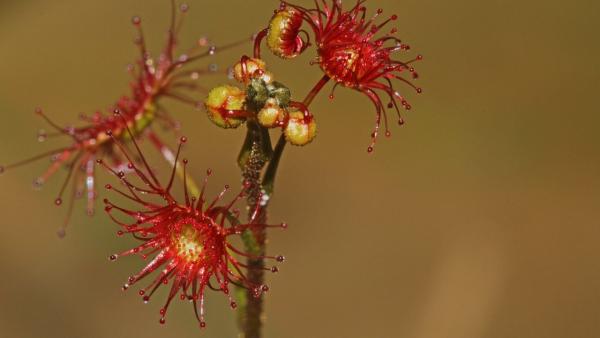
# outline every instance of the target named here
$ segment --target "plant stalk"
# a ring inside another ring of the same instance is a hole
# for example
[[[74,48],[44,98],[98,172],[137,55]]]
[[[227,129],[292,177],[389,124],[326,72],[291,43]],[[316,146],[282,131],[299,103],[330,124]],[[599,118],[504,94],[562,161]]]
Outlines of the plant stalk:
[[[248,130],[246,138],[238,159],[238,163],[242,169],[242,176],[247,186],[247,204],[250,215],[258,203],[262,203],[256,220],[257,224],[267,224],[267,216],[268,203],[272,196],[274,189],[274,185],[281,158],[287,144],[284,134],[280,137],[274,150],[272,150],[268,131],[253,121],[248,121]],[[244,299],[239,300],[244,305],[242,309],[243,313],[239,324],[243,330],[243,338],[261,338],[263,310],[263,304],[262,297],[254,297],[252,290],[246,290]],[[264,228],[256,228],[251,234],[247,233],[243,235],[247,250],[254,255],[264,257],[266,250],[266,232]],[[248,279],[252,285],[264,285],[264,258],[248,258],[247,262],[248,268]],[[303,104],[308,107],[317,95],[330,79],[327,75],[324,75],[303,100]],[[261,172],[268,163],[264,176],[261,180]]]

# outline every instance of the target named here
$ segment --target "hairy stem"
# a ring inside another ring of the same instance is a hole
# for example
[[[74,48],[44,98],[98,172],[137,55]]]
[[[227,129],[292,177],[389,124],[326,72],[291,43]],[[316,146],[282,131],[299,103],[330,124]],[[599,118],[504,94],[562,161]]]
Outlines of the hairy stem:
[[[271,154],[271,146],[268,137],[254,121],[248,121],[248,133],[239,160],[242,165],[242,176],[246,186],[248,213],[253,213],[255,206],[261,202],[263,191],[261,179],[261,173]],[[246,290],[244,296],[241,323],[245,338],[261,338],[263,303],[261,297],[255,297],[252,290]],[[243,239],[247,250],[254,255],[262,257],[265,253],[266,233],[264,228],[256,228],[243,234]],[[264,281],[264,259],[248,258],[247,262],[248,268],[247,278],[252,285],[262,285]],[[255,221],[260,224],[265,224],[267,220],[266,208],[260,208]]]
[[[280,161],[286,145],[284,134],[280,137],[274,150],[272,148],[268,132],[254,121],[248,121],[248,132],[238,159],[244,181],[247,185],[247,205],[251,214],[258,202],[261,206],[256,222],[260,224],[267,224],[268,203],[274,190],[274,184]],[[243,306],[243,316],[240,321],[244,334],[244,338],[261,338],[263,307],[262,297],[255,297],[250,289],[241,295],[245,296],[240,302]],[[254,255],[264,256],[266,251],[266,233],[264,228],[257,228],[251,232],[243,234],[246,249]],[[254,285],[264,285],[264,258],[255,259],[249,258],[247,262],[248,268],[248,280]],[[307,95],[303,102],[306,107],[310,105],[316,96],[330,79],[326,74],[320,80]],[[268,166],[262,179],[261,174],[263,169],[268,162]]]

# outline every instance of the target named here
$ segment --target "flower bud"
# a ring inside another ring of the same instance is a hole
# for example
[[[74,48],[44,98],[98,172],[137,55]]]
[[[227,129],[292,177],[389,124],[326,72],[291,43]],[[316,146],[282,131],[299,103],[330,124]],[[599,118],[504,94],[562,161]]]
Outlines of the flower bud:
[[[277,105],[283,107],[287,107],[291,100],[291,92],[288,87],[276,81],[267,85],[268,95],[276,100]]]
[[[313,140],[316,135],[316,123],[314,117],[306,117],[302,112],[298,111],[290,111],[289,114],[289,120],[284,130],[284,134],[287,141],[294,145],[301,146],[305,145],[309,143]]]
[[[272,81],[272,74],[266,72],[266,64],[262,59],[244,57],[241,61],[235,64],[233,68],[233,73],[234,77],[237,81],[241,83],[248,84],[251,79],[263,76],[268,79]]]
[[[285,110],[278,105],[277,100],[273,98],[269,98],[266,102],[264,106],[259,112],[257,117],[260,124],[264,127],[268,128],[272,128],[278,126],[280,122],[284,121],[285,115]]]
[[[256,78],[250,80],[246,90],[247,94],[248,106],[255,111],[259,111],[264,106],[266,102],[269,98],[269,91],[267,85],[263,80]]]
[[[306,49],[308,45],[299,35],[303,21],[303,17],[301,12],[291,7],[287,7],[275,13],[270,22],[267,38],[267,46],[275,55],[285,59],[290,59],[296,57]]]
[[[209,119],[218,126],[224,128],[236,128],[245,121],[245,117],[233,116],[236,111],[243,112],[246,95],[244,91],[236,87],[227,85],[223,85],[212,89],[209,93],[205,103]]]

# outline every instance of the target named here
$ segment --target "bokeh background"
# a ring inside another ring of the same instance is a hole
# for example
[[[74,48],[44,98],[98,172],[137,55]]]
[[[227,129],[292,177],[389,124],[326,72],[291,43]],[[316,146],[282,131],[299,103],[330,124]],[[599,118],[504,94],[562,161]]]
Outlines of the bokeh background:
[[[370,8],[398,14],[399,35],[426,58],[419,66],[423,95],[408,94],[413,106],[404,127],[393,126],[391,139],[381,138],[373,155],[365,153],[374,119],[373,107],[365,97],[341,87],[332,103],[323,94],[312,106],[321,130],[315,143],[303,148],[290,148],[285,156],[270,219],[291,224],[287,232],[271,232],[270,252],[285,253],[287,260],[278,275],[269,277],[272,291],[267,296],[266,338],[332,337],[419,338],[600,337],[600,147],[598,106],[600,6],[597,1],[478,1],[368,0]],[[158,325],[161,297],[144,306],[134,292],[123,293],[119,286],[142,264],[136,257],[110,263],[106,256],[134,245],[134,240],[115,237],[116,227],[100,212],[92,220],[83,214],[83,206],[77,207],[66,240],[58,240],[54,234],[66,212],[52,203],[65,172],[61,173],[40,192],[33,192],[30,182],[45,168],[45,161],[5,173],[0,179],[0,271],[0,337],[236,337],[235,317],[222,296],[211,297],[208,308],[208,329],[201,334],[189,305],[176,302],[170,309],[166,327]],[[60,145],[60,140],[36,143],[36,131],[46,125],[32,113],[35,106],[43,106],[55,120],[65,124],[75,121],[79,112],[106,108],[129,89],[125,66],[137,56],[130,19],[135,14],[142,16],[151,51],[157,52],[164,40],[169,10],[168,0],[43,1],[39,0],[1,0],[0,5],[0,162],[8,163]],[[210,124],[203,113],[175,103],[170,106],[190,140],[184,152],[199,177],[208,166],[216,171],[210,191],[240,180],[234,160],[245,130],[223,131]],[[240,0],[212,1],[188,0],[191,9],[180,40],[184,47],[202,35],[221,43],[237,40],[265,26],[277,2]],[[288,63],[267,57],[278,78],[290,86],[297,97],[302,97],[319,78],[319,69],[309,66],[310,55]],[[222,71],[251,48],[247,45],[201,62],[203,67],[215,61]],[[223,74],[205,77],[206,87],[228,81]],[[174,136],[163,134],[173,144]]]

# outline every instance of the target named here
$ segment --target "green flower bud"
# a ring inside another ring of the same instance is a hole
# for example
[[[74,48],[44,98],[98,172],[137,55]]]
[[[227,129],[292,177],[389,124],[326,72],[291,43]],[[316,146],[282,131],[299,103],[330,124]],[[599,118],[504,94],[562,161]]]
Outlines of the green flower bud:
[[[269,97],[274,98],[279,106],[283,107],[287,107],[289,105],[291,98],[291,94],[290,90],[286,86],[279,82],[274,82],[267,85],[267,89],[269,93]]]
[[[280,123],[284,120],[285,114],[285,110],[277,104],[277,100],[273,98],[269,98],[266,102],[264,106],[259,112],[257,116],[259,122],[263,127],[270,128],[280,126]]]
[[[259,77],[266,72],[266,64],[263,60],[255,58],[244,57],[241,61],[235,64],[233,68],[233,73],[234,77],[237,81],[241,83],[248,84],[252,78]]]
[[[289,113],[289,120],[284,130],[285,139],[293,145],[301,146],[305,145],[309,143],[314,139],[316,135],[317,129],[316,123],[314,117],[305,117],[303,113],[299,111],[293,111]]]
[[[242,116],[244,113],[244,106],[246,97],[246,93],[237,87],[227,85],[223,85],[212,89],[209,93],[205,101],[205,105],[209,119],[218,126],[224,128],[236,128],[245,122],[246,118]]]
[[[267,88],[267,84],[261,79],[255,78],[256,79],[251,79],[247,88],[247,100],[249,104],[255,111],[259,111],[264,106],[266,102],[269,97],[269,92]]]

